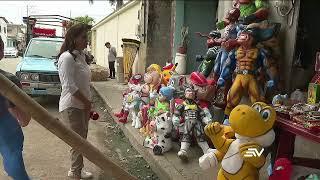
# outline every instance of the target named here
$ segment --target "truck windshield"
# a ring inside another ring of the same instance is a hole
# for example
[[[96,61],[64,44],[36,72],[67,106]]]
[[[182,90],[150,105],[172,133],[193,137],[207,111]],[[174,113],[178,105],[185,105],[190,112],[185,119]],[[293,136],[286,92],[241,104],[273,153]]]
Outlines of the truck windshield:
[[[33,57],[44,58],[55,59],[59,53],[61,47],[63,42],[58,41],[42,40],[33,40],[35,39],[31,40],[30,44],[28,48],[25,56],[28,57]]]

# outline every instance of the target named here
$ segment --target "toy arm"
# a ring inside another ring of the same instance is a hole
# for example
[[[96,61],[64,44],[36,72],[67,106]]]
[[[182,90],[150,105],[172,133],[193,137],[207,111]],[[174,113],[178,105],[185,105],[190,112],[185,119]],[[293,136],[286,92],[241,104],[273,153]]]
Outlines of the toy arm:
[[[210,124],[205,127],[205,133],[211,140],[215,148],[220,152],[224,154],[228,151],[230,144],[235,140],[231,139],[226,139],[224,136],[224,131],[223,126],[222,126],[217,122],[215,122]]]
[[[229,56],[226,61],[222,64],[219,66],[222,66],[222,70],[220,74],[220,76],[217,83],[218,87],[224,86],[225,80],[229,79],[231,78],[234,71],[236,67],[236,55],[234,50]]]

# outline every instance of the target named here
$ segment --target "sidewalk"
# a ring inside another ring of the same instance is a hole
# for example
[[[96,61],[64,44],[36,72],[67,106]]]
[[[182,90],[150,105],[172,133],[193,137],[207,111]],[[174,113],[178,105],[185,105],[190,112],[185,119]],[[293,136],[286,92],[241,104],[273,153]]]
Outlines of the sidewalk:
[[[201,149],[197,147],[191,147],[189,152],[190,158],[189,163],[184,163],[176,156],[180,146],[176,145],[170,152],[166,152],[163,156],[155,156],[151,149],[143,147],[142,143],[143,143],[144,138],[140,135],[138,130],[131,127],[131,122],[121,126],[122,130],[133,146],[144,158],[150,165],[153,170],[161,179],[166,180],[180,180],[184,179],[191,180],[214,180],[217,172],[205,171],[201,170],[198,164],[198,159],[201,155]],[[120,110],[122,101],[122,93],[128,86],[118,84],[115,80],[110,80],[103,82],[93,82],[92,85],[97,92],[105,102],[108,108],[107,110],[112,114]],[[117,119],[112,115],[115,121]]]

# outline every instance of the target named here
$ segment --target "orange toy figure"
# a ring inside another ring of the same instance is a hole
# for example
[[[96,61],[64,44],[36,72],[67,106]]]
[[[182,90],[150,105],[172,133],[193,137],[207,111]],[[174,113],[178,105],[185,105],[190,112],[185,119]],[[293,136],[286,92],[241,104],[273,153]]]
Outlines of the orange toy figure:
[[[166,86],[167,86],[170,79],[172,75],[173,75],[178,64],[179,63],[173,64],[171,63],[162,68],[163,69],[162,73],[163,77],[162,83]]]

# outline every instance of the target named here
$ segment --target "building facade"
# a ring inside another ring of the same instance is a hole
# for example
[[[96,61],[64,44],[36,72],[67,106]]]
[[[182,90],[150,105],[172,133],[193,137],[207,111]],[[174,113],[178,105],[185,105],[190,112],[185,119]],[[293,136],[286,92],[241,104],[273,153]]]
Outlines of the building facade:
[[[4,17],[0,17],[0,35],[4,43],[4,47],[7,47],[7,26],[8,22],[6,18]]]
[[[20,50],[24,49],[25,45],[25,31],[26,27],[22,25],[18,24],[7,24],[7,47],[15,47],[19,50]]]
[[[107,16],[99,22],[94,25],[92,29],[92,45],[91,50],[96,59],[96,63],[104,67],[108,67],[108,61],[107,57],[108,49],[103,45],[107,42],[110,42],[111,45],[115,47],[117,51],[117,55],[121,57],[122,55],[122,47],[121,49],[122,42],[122,38],[129,38],[138,39],[137,32],[139,25],[139,16],[141,5],[141,1],[131,1],[123,6],[123,7],[117,10],[111,14]]]

